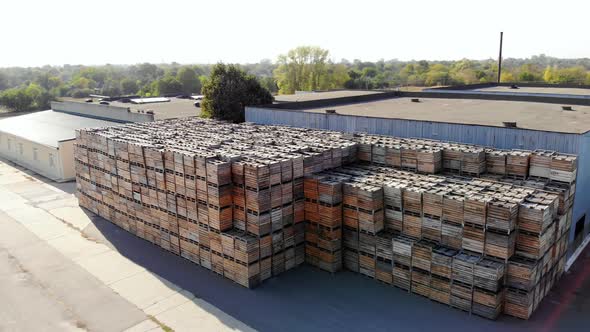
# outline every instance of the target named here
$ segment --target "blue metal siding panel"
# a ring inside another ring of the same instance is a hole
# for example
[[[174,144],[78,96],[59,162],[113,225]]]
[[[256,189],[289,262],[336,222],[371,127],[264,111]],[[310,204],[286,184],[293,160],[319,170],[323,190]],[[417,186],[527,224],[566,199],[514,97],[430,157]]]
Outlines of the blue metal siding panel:
[[[246,111],[246,120],[252,122],[263,124],[281,124],[300,127],[318,128],[350,132],[364,132],[402,137],[417,137],[468,143],[495,147],[505,149],[547,149],[570,153],[576,153],[580,152],[581,135],[520,129],[434,122],[397,119],[390,119],[334,114],[330,115],[318,113],[266,109],[262,108],[248,107]]]
[[[581,148],[579,152],[577,180],[572,222],[572,228],[570,231],[570,243],[573,243],[575,224],[582,216],[586,215],[584,231],[587,234],[590,230],[590,134],[581,135]]]

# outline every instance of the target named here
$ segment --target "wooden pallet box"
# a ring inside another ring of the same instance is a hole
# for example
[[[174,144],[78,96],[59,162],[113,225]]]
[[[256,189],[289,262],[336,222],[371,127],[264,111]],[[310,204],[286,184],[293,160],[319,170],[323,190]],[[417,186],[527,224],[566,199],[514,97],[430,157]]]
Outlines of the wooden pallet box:
[[[476,264],[481,260],[481,256],[475,255],[468,253],[462,252],[453,257],[452,274],[452,278],[454,281],[458,281],[468,285],[474,285],[474,272]]]
[[[508,287],[506,290],[504,310],[503,312],[508,315],[526,320],[529,319],[533,312],[534,303],[535,295],[534,291],[526,291],[521,289]]]
[[[505,272],[505,262],[494,259],[488,258],[484,258],[477,263],[474,267],[474,285],[480,289],[487,290],[491,292],[498,292],[501,288],[504,282]]]

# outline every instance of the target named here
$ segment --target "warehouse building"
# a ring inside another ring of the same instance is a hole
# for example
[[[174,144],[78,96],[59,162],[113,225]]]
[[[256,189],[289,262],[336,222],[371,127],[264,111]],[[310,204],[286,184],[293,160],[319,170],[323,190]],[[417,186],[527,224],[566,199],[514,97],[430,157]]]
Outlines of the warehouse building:
[[[349,97],[298,102],[246,108],[246,121],[262,124],[276,124],[351,132],[363,132],[401,137],[424,138],[481,145],[503,149],[550,150],[579,155],[575,198],[570,239],[570,253],[580,245],[590,230],[590,108],[589,89],[566,90],[538,87],[530,91],[526,89],[512,89],[520,92],[504,92],[504,87],[495,87],[501,91],[477,91],[482,88],[494,90],[494,86],[478,86],[456,90],[435,90],[420,92],[390,92],[365,96],[360,100],[356,97]]]
[[[0,157],[10,160],[37,173],[55,181],[62,182],[75,179],[73,152],[73,146],[75,138],[75,130],[79,128],[112,126],[118,124],[118,121],[81,116],[69,113],[51,110],[9,117],[0,119]]]
[[[60,182],[75,180],[73,148],[76,129],[111,126],[123,123],[133,123],[150,122],[155,120],[195,116],[199,114],[200,109],[194,106],[194,102],[188,99],[170,98],[164,98],[166,101],[151,101],[147,103],[134,103],[118,101],[111,101],[107,104],[100,104],[97,99],[87,103],[85,99],[69,99],[51,103],[51,110],[0,118],[0,157],[10,160],[48,178]]]

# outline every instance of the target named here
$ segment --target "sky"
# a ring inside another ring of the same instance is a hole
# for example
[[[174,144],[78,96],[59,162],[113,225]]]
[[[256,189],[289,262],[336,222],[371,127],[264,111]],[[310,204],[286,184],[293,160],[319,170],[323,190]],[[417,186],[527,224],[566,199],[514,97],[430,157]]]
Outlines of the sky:
[[[484,1],[442,0],[381,1],[377,0],[348,1],[314,0],[226,0],[194,1],[172,0],[163,1],[111,0],[92,1],[84,0],[3,0],[0,6],[0,28],[1,34],[0,67],[76,64],[91,65],[177,62],[182,63],[251,63],[266,59],[276,60],[277,56],[300,45],[313,45],[328,49],[334,62],[342,59],[372,61],[381,59],[418,60],[445,60],[498,58],[499,31],[504,31],[504,57],[522,58],[540,54],[564,58],[590,57],[590,0],[509,0]]]

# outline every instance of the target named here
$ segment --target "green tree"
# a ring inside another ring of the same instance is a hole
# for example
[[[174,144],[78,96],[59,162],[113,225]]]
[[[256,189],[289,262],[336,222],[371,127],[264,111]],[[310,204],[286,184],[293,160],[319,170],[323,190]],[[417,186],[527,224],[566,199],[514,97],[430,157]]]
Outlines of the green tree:
[[[350,79],[346,66],[341,64],[330,64],[327,69],[325,75],[320,77],[320,89],[322,90],[335,89],[344,87],[345,83]]]
[[[512,73],[508,71],[503,71],[501,74],[500,81],[503,82],[515,82],[515,79]]]
[[[449,68],[442,64],[434,64],[429,70],[426,74],[425,86],[445,85],[449,84],[450,79],[449,72]]]
[[[553,83],[556,81],[557,77],[556,73],[557,69],[557,68],[549,66],[547,66],[543,74],[543,79],[544,81],[549,83]]]
[[[273,98],[269,91],[260,85],[255,76],[248,74],[236,65],[227,65],[220,63],[213,67],[211,74],[203,86],[202,91],[204,97],[201,104],[203,116],[208,117],[235,122],[243,122],[245,119],[244,111],[246,106],[250,106],[268,104],[272,103]]]
[[[54,97],[42,87],[36,83],[32,83],[26,88],[25,93],[32,98],[31,109],[38,110],[45,110],[50,109],[50,103],[53,99],[54,101]]]
[[[129,95],[138,93],[139,88],[137,82],[138,81],[128,78],[126,78],[120,81],[120,88],[122,93],[125,94]]]
[[[22,111],[28,111],[32,109],[33,98],[28,94],[24,88],[13,88],[3,91],[0,95],[0,104],[13,111],[19,112]]]
[[[198,77],[196,72],[193,68],[187,67],[182,67],[178,72],[176,78],[180,82],[182,86],[182,90],[185,94],[200,93],[202,87],[201,82]]]
[[[301,46],[291,50],[287,54],[278,56],[278,66],[274,73],[280,93],[287,94],[292,94],[298,90],[316,90],[320,88],[320,83],[322,80],[322,76],[326,74],[328,65],[328,58],[329,52],[318,47],[310,46]]]
[[[181,82],[176,79],[175,77],[171,76],[166,76],[154,82],[155,84],[152,85],[152,95],[157,95],[161,96],[163,95],[182,92],[182,86]]]
[[[260,84],[271,93],[277,93],[279,89],[278,88],[277,84],[274,78],[270,76],[264,76],[259,78]]]

